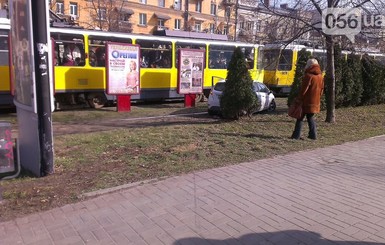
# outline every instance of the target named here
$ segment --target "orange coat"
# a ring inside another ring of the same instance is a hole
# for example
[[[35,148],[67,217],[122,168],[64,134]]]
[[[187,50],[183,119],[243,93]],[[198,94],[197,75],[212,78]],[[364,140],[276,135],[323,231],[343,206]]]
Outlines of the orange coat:
[[[315,64],[306,69],[304,77],[303,77],[300,91],[298,97],[299,100],[302,101],[303,113],[320,113],[320,102],[324,87],[324,83],[323,79],[322,72],[319,65]]]

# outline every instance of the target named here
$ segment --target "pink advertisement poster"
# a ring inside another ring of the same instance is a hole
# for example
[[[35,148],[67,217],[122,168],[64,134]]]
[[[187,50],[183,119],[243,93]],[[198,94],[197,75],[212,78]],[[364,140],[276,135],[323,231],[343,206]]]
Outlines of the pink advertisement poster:
[[[107,54],[107,58],[106,62],[107,66],[107,94],[116,95],[126,95],[139,94],[140,90],[140,65],[139,67],[140,47],[137,45],[126,44],[116,43],[107,43],[106,46]]]

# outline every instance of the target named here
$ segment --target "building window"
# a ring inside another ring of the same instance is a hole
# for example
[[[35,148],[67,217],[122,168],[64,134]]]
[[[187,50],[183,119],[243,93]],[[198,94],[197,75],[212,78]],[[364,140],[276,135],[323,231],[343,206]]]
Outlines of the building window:
[[[158,26],[160,27],[164,27],[165,25],[165,20],[161,19],[158,19]]]
[[[215,24],[211,23],[210,24],[210,33],[215,33]]]
[[[243,20],[242,22],[239,23],[239,29],[244,29],[245,28],[245,24]]]
[[[120,21],[125,21],[125,22],[129,21],[129,20],[131,16],[130,14],[126,13],[121,13],[120,16]]]
[[[158,7],[165,7],[165,0],[158,0]]]
[[[59,1],[57,2],[56,3],[56,13],[60,14],[64,14],[64,3]]]
[[[225,11],[225,16],[227,20],[230,20],[231,14],[231,10],[228,6]]]
[[[254,28],[254,22],[253,21],[249,21],[245,24],[247,24],[246,29],[250,31],[252,31]]]
[[[200,22],[196,22],[194,26],[194,30],[197,32],[200,32],[201,30],[201,23]]]
[[[196,10],[195,8],[196,12],[199,12],[199,14],[202,10],[202,1],[201,0],[197,0],[196,5]]]
[[[139,25],[147,25],[147,15],[143,13],[140,13],[139,16]]]
[[[261,22],[260,21],[256,21],[256,31],[259,32],[261,31]]]
[[[182,0],[175,0],[174,5],[174,9],[177,10],[181,10],[181,4]]]
[[[181,28],[181,19],[175,19],[174,29],[176,30],[180,30]]]
[[[146,4],[147,4],[147,0],[139,0],[139,3]]]
[[[106,20],[106,9],[104,8],[99,8],[98,11],[98,18],[101,20]]]
[[[70,3],[70,15],[74,17],[77,17],[78,15],[78,4],[76,3]]]
[[[210,14],[212,15],[216,15],[216,9],[217,7],[215,3],[211,3],[211,7]]]

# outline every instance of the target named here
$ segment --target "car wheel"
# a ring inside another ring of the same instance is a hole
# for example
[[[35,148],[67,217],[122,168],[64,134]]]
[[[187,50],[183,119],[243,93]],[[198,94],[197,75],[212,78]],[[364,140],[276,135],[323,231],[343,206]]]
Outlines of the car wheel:
[[[275,111],[276,107],[276,103],[275,100],[272,100],[269,106],[268,111],[270,112]]]

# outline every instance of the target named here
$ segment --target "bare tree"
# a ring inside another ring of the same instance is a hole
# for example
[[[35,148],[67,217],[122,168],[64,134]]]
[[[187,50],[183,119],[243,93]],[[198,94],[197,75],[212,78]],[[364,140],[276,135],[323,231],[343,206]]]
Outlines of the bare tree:
[[[279,11],[277,7],[278,3],[276,2],[270,3],[266,0],[260,2],[265,6],[265,11],[272,15],[287,20],[293,20],[296,26],[291,33],[291,38],[284,40],[288,43],[298,38],[305,33],[310,32],[317,33],[325,40],[327,55],[327,65],[326,69],[327,75],[325,79],[327,88],[327,95],[326,93],[327,103],[326,122],[333,123],[335,122],[335,76],[334,53],[334,47],[336,43],[340,44],[349,43],[345,37],[334,35],[335,33],[326,32],[321,28],[322,18],[322,11],[327,8],[357,8],[363,11],[366,16],[380,15],[384,9],[384,0],[355,0],[351,1],[345,0],[296,0],[291,2],[292,9],[299,10],[296,14]],[[368,36],[375,34],[378,29],[365,29],[365,32],[361,31],[360,36],[363,37],[362,33]],[[351,48],[355,46],[354,44],[350,43]],[[309,19],[311,12],[313,15],[311,19]],[[383,36],[383,30],[380,30]],[[318,18],[314,18],[314,16],[318,16]]]
[[[89,20],[82,24],[89,29],[98,29],[107,31],[128,32],[132,32],[131,22],[129,21],[132,11],[127,8],[127,1],[123,0],[88,0],[86,8],[89,12]]]

